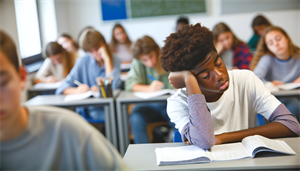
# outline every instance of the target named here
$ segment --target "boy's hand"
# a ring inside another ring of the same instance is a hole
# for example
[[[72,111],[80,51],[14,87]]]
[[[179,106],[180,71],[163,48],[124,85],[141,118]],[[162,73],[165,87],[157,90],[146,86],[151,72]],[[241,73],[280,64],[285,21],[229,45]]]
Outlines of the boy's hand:
[[[49,83],[53,83],[57,82],[57,80],[52,74],[50,77],[49,75],[46,79],[46,82]]]
[[[275,80],[271,82],[273,83],[272,84],[275,86],[280,85],[284,85],[284,83],[280,81],[276,80]]]
[[[76,89],[76,93],[79,94],[84,93],[88,91],[90,89],[88,85],[84,84],[80,84]]]
[[[155,81],[151,81],[153,82],[149,85],[149,87],[148,91],[151,92],[161,90],[163,88],[164,84],[163,82],[156,80]]]
[[[94,85],[95,86],[92,86],[90,90],[94,92],[98,92],[99,90],[98,86]]]
[[[300,77],[299,77],[295,80],[294,81],[293,83],[300,83]]]
[[[193,78],[197,79],[195,77],[190,71],[186,70],[185,71],[173,72],[170,73],[168,78],[171,85],[176,89],[182,88],[186,87],[186,83],[189,79]]]

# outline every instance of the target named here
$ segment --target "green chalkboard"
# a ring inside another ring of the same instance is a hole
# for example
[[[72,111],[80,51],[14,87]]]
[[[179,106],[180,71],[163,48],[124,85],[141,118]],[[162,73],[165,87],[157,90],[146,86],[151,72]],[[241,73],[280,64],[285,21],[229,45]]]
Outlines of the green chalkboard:
[[[201,13],[205,13],[206,11],[206,7],[205,0],[130,0],[131,16],[131,18],[149,17],[153,16],[174,15],[182,14]]]

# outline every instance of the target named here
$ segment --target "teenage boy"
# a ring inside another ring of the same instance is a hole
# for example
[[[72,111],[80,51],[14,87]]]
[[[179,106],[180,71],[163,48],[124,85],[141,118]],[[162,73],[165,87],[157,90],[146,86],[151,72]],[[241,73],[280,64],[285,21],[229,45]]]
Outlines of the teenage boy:
[[[120,155],[103,135],[83,119],[77,114],[68,110],[54,107],[44,106],[29,107],[21,106],[20,101],[20,91],[24,89],[26,82],[26,72],[24,68],[20,67],[16,49],[14,44],[10,37],[0,30],[0,129],[0,156],[1,170],[126,170],[127,168]]]
[[[213,43],[213,37],[212,32],[198,24],[195,25],[185,26],[176,33],[171,34],[165,41],[165,45],[162,50],[161,62],[162,66],[166,71],[170,71],[169,80],[174,88],[179,89],[173,96],[168,99],[167,111],[171,121],[175,123],[176,127],[180,132],[184,142],[208,149],[214,145],[229,142],[240,141],[245,137],[257,134],[270,138],[293,136],[300,136],[300,126],[294,115],[289,112],[287,108],[276,99],[264,86],[258,77],[248,70],[234,70],[228,72],[223,62],[217,53]],[[272,123],[254,128],[256,113],[261,114]]]
[[[113,77],[112,89],[116,89],[119,88],[120,82],[120,64],[121,62],[119,58],[113,57],[103,36],[97,31],[93,29],[88,29],[80,36],[80,47],[86,52],[90,52],[86,54],[88,55],[82,57],[77,60],[73,68],[69,74],[66,78],[62,86],[56,90],[56,94],[78,94],[86,92],[89,90],[95,91],[99,91],[96,81],[96,77]],[[94,107],[90,106],[92,107],[88,107],[88,113],[91,118],[97,120],[105,120],[103,107]],[[74,83],[75,80],[81,83],[79,86]]]

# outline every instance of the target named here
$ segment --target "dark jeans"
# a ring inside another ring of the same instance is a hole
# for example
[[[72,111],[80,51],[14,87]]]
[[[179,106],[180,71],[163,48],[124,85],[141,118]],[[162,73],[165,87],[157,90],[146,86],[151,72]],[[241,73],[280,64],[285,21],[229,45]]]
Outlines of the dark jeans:
[[[175,129],[175,124],[171,123],[166,110],[167,104],[165,103],[144,103],[142,104],[137,104],[132,111],[131,115],[130,116],[130,122],[134,139],[134,143],[149,143],[149,140],[147,132],[147,127],[148,123],[156,122],[160,122],[167,121],[171,127]]]

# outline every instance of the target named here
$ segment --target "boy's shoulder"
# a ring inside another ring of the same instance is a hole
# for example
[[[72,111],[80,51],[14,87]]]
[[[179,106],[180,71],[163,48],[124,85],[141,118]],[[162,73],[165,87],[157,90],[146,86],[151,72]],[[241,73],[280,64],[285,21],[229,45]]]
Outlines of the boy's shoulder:
[[[78,133],[79,132],[89,132],[94,129],[88,123],[88,122],[83,119],[79,114],[67,109],[57,107],[49,106],[27,106],[28,112],[30,116],[29,117],[33,118],[33,122],[42,122],[39,124],[43,124],[46,127],[58,129],[66,133],[67,132],[74,135]],[[80,127],[77,126],[80,125]]]

